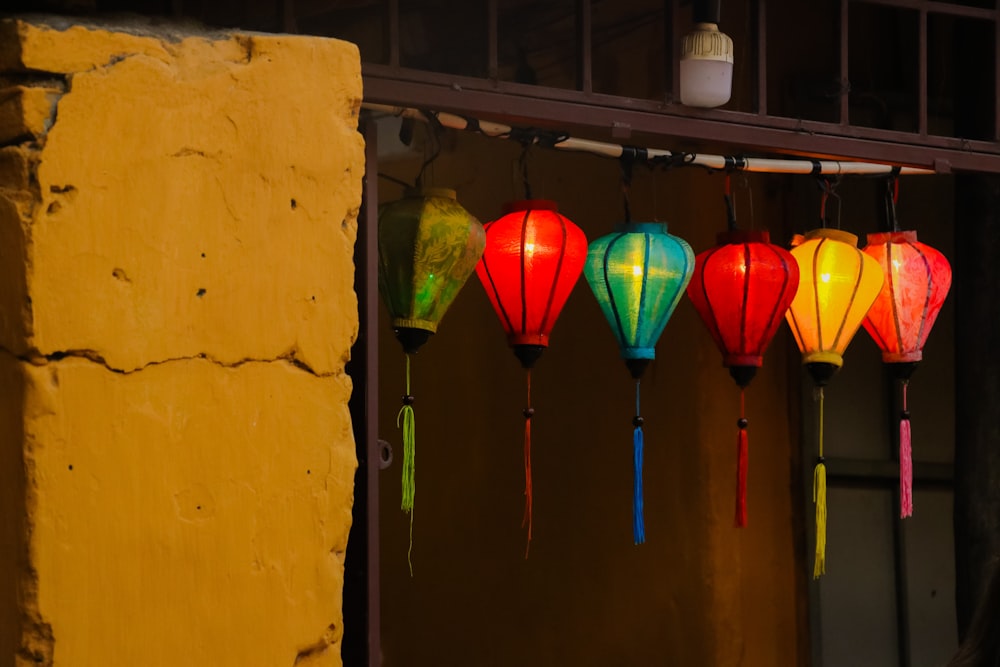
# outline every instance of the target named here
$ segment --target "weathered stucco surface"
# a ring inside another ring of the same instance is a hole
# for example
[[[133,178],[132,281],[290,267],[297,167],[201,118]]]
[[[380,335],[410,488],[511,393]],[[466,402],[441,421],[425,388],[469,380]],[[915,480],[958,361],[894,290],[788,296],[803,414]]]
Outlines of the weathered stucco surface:
[[[341,594],[356,463],[347,401],[352,386],[343,369],[358,327],[352,261],[364,150],[356,126],[362,86],[357,48],[335,40],[286,36],[153,34],[143,29],[109,29],[9,20],[0,23],[0,68],[8,85],[0,99],[0,207],[0,426],[3,554],[0,558],[0,665],[267,666],[340,665]]]

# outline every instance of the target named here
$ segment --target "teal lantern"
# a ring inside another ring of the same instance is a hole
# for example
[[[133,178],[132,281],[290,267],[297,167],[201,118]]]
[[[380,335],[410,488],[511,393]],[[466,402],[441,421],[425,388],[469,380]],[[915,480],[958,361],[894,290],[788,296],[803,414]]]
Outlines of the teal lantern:
[[[634,490],[633,497],[633,534],[636,545],[645,542],[642,478],[643,456],[643,419],[640,415],[640,380],[649,362],[655,358],[655,346],[665,326],[683,295],[694,269],[694,256],[691,247],[681,238],[668,234],[666,223],[627,223],[617,226],[616,231],[590,243],[584,269],[585,276],[617,340],[622,357],[636,383],[636,415],[633,421]]]
[[[424,188],[407,192],[403,199],[386,204],[380,208],[378,221],[379,285],[381,296],[390,314],[392,326],[406,356],[406,389],[397,421],[402,426],[404,450],[401,508],[410,515],[412,539],[412,512],[415,493],[415,419],[413,409],[414,398],[410,391],[410,357],[435,333],[443,315],[478,263],[485,246],[485,232],[482,224],[457,202],[455,190],[441,188]]]

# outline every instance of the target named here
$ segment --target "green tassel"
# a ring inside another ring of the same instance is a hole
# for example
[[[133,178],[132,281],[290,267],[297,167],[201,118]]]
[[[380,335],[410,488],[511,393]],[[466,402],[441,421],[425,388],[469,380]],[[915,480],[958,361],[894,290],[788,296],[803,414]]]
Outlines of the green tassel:
[[[410,393],[410,356],[406,354],[406,393],[402,398],[403,405],[397,415],[397,427],[402,428],[404,454],[402,476],[402,484],[401,509],[410,515],[410,529],[408,554],[408,561],[411,577],[413,573],[412,563],[413,527],[413,514],[415,491],[415,418],[413,408],[414,397]]]

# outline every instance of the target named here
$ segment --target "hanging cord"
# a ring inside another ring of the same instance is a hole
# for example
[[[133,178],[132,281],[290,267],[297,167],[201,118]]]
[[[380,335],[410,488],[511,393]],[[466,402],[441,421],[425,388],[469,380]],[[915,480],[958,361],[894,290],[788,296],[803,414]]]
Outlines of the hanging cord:
[[[900,484],[900,518],[906,518],[912,516],[913,510],[912,481],[913,473],[910,415],[907,403],[908,380],[902,380],[902,410],[900,414],[899,432]]]
[[[735,524],[739,528],[747,525],[747,483],[748,461],[748,435],[747,431],[748,421],[745,415],[745,389],[740,387],[740,416],[737,422],[738,431],[737,444],[737,482]]]
[[[727,221],[727,229],[731,232],[737,230],[737,221],[734,203],[731,190],[731,176],[727,172],[724,178],[724,202],[726,207]]]
[[[518,161],[524,194],[524,198],[528,200],[532,199],[532,194],[529,177],[528,166],[528,160],[531,148],[533,144],[531,141],[524,141],[522,144],[522,151]]]
[[[412,558],[414,505],[415,491],[415,420],[413,406],[415,399],[410,393],[410,355],[406,353],[406,392],[402,399],[402,406],[397,415],[397,427],[401,426],[403,434],[404,452],[402,479],[402,494],[401,509],[410,515],[409,544],[407,556],[411,577],[413,576]]]
[[[898,202],[899,192],[899,186],[898,179],[894,176],[887,179],[885,196],[886,218],[887,227],[889,231],[896,232],[900,231],[897,215],[896,206]]]
[[[748,175],[745,172],[740,175],[740,188],[745,191],[747,196],[747,204],[749,211],[749,220],[750,218],[749,228],[754,230],[755,226],[754,204],[753,197],[753,190],[750,186]]]
[[[531,371],[529,368],[526,373],[527,381],[527,406],[523,411],[525,422],[524,442],[525,498],[525,505],[522,528],[527,528],[527,542],[525,552],[525,560],[528,557],[532,535],[532,484],[531,461],[531,421],[534,415],[534,410],[531,406]]]
[[[645,544],[644,508],[643,473],[644,459],[644,442],[643,425],[644,421],[641,416],[640,403],[640,380],[636,378],[636,414],[633,420],[633,472],[634,476],[633,511],[633,538],[636,545]]]
[[[830,178],[819,178],[819,185],[822,191],[820,209],[820,224],[822,228],[827,228],[827,205],[830,198],[835,199],[837,204],[836,225],[837,230],[841,228],[841,217],[842,203],[840,197],[836,191],[836,181]]]
[[[825,573],[826,543],[827,515],[827,492],[826,473],[823,442],[824,424],[824,391],[822,386],[818,388],[819,411],[819,439],[818,446],[819,452],[816,466],[814,470],[813,491],[813,500],[816,507],[816,542],[813,578],[818,578]]]
[[[635,162],[638,154],[636,149],[629,147],[623,147],[623,151],[619,161],[621,176],[621,187],[623,199],[624,221],[627,224],[632,222],[631,207],[630,196]]]
[[[426,119],[429,130],[426,135],[429,144],[431,148],[430,153],[423,162],[415,181],[415,187],[418,189],[423,186],[426,172],[429,166],[440,156],[442,149],[442,144],[440,137],[444,130],[435,113],[430,111],[421,111]]]
[[[632,189],[632,174],[637,160],[644,164],[648,157],[645,148],[635,148],[631,146],[622,146],[622,153],[620,158],[618,158],[618,164],[621,168],[622,178],[622,204],[625,210],[625,224],[632,222],[632,203],[631,199]]]

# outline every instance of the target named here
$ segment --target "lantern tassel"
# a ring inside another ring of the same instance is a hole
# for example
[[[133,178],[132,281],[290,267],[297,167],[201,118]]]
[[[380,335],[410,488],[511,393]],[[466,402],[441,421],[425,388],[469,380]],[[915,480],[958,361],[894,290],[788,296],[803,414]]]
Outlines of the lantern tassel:
[[[746,505],[748,458],[748,435],[747,430],[748,422],[745,415],[744,391],[741,387],[740,402],[741,406],[740,417],[737,423],[738,428],[737,449],[737,480],[735,526],[744,527],[747,523],[747,509]]]
[[[634,544],[638,545],[645,544],[644,508],[643,473],[644,461],[644,448],[643,419],[640,415],[640,381],[636,380],[636,416],[633,421],[634,428],[633,435],[633,463],[634,467],[633,474],[633,534]]]
[[[532,484],[531,461],[531,421],[535,411],[531,406],[531,370],[527,369],[527,407],[522,411],[525,419],[524,448],[525,488],[525,507],[522,528],[527,528],[527,542],[525,552],[525,559],[528,558],[532,536]]]
[[[412,560],[412,544],[413,514],[415,491],[415,418],[413,408],[414,398],[410,393],[410,355],[406,353],[406,393],[402,399],[403,405],[397,415],[397,427],[401,427],[403,435],[404,455],[402,477],[402,492],[401,509],[410,515],[410,527],[409,546],[407,556],[411,576],[413,575]]]
[[[908,381],[903,381],[903,407],[900,415],[899,432],[900,488],[900,508],[901,518],[906,518],[912,516],[913,510],[912,483],[912,455],[910,415],[907,405],[907,393]]]
[[[823,388],[819,387],[819,457],[814,470],[813,491],[813,500],[816,507],[816,544],[813,578],[818,578],[825,573],[826,543],[827,515],[827,483],[823,452],[823,425],[824,397]]]

